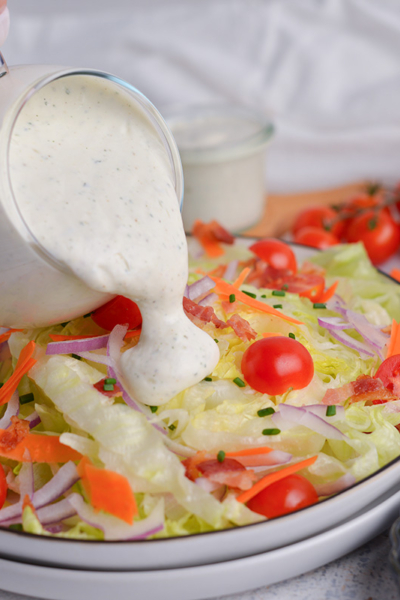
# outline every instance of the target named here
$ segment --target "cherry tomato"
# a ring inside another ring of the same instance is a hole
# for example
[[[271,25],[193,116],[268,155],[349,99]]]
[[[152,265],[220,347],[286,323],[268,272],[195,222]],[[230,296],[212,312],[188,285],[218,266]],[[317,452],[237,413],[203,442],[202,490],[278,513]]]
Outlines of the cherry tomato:
[[[307,386],[313,378],[314,368],[312,357],[306,348],[296,340],[289,337],[277,336],[256,341],[246,350],[242,358],[241,366],[244,378],[251,387],[259,392],[271,395],[279,395],[284,393],[291,387],[295,389],[301,389]]]
[[[341,241],[333,233],[324,230],[317,227],[308,226],[303,228],[297,232],[294,236],[294,241],[297,243],[321,249],[324,249],[337,244]]]
[[[378,378],[382,381],[384,385],[389,391],[393,392],[394,388],[394,380],[400,378],[400,355],[393,355],[388,358],[382,362],[376,373],[374,377]]]
[[[372,195],[368,193],[357,195],[342,205],[340,209],[340,214],[343,218],[343,230],[341,234],[342,239],[346,240],[347,238],[349,228],[353,220],[361,214],[360,212],[369,208],[374,208],[383,204],[383,198],[382,194],[378,192],[374,192]],[[390,209],[386,206],[382,206],[381,210],[390,216]]]
[[[304,210],[298,214],[295,221],[292,229],[292,233],[295,234],[302,229],[309,226],[324,230],[333,233],[337,238],[341,237],[344,226],[343,222],[338,219],[338,212],[328,206],[315,206]]]
[[[300,509],[315,504],[318,500],[318,495],[313,485],[305,478],[296,474],[292,474],[281,480],[274,483],[267,487],[251,499],[247,504],[248,508],[255,512],[263,515],[269,518],[277,517]]]
[[[283,270],[287,270],[296,273],[297,269],[297,262],[293,250],[285,243],[279,240],[270,238],[259,241],[250,246],[250,250],[270,266],[276,269]]]
[[[350,224],[347,235],[348,242],[363,242],[367,252],[373,264],[377,265],[385,261],[396,252],[400,244],[400,229],[396,222],[384,212],[367,211],[358,217],[354,218]]]
[[[139,309],[136,303],[122,296],[118,296],[113,299],[93,312],[91,316],[95,323],[106,330],[111,331],[117,324],[128,324],[129,329],[134,329],[142,324],[142,317]]]
[[[5,474],[2,466],[0,463],[0,509],[2,508],[5,502],[6,497],[7,493],[7,488],[8,488]]]

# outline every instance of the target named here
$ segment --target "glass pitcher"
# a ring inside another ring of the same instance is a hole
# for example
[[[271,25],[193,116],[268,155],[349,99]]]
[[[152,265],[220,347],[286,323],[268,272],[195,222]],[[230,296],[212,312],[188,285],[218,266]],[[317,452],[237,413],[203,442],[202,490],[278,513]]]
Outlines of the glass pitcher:
[[[128,94],[132,103],[140,108],[148,118],[167,152],[170,163],[172,178],[178,200],[182,205],[183,187],[182,167],[176,143],[161,115],[149,100],[138,90],[126,82],[110,74],[90,69],[78,69],[44,65],[24,65],[9,68],[0,53],[0,327],[39,327],[67,321],[89,312],[108,301],[112,296],[92,290],[76,277],[66,265],[60,263],[37,239],[25,220],[23,211],[16,200],[10,175],[10,148],[12,133],[21,110],[36,92],[57,79],[80,75],[105,79]]]

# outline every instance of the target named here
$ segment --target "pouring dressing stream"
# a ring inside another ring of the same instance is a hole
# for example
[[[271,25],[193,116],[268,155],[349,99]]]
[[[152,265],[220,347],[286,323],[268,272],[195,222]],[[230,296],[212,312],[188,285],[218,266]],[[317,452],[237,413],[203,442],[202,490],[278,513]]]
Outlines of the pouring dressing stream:
[[[219,359],[219,351],[214,341],[187,318],[183,310],[182,301],[188,273],[186,241],[167,152],[154,126],[142,110],[134,104],[126,92],[107,79],[82,75],[75,75],[53,81],[35,93],[21,110],[12,133],[10,148],[10,179],[16,201],[25,221],[42,247],[90,288],[101,293],[126,296],[138,304],[144,320],[139,344],[121,356],[122,374],[127,388],[136,399],[149,405],[161,405],[187,387],[198,382],[211,372]]]

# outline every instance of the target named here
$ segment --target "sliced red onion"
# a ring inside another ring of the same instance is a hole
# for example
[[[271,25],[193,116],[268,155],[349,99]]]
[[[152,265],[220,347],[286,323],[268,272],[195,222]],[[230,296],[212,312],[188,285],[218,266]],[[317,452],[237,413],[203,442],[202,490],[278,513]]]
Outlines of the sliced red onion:
[[[224,279],[225,279],[229,281],[234,281],[239,263],[239,261],[237,260],[232,260],[227,266],[225,271],[224,274]]]
[[[210,277],[206,276],[202,278],[189,286],[188,287],[188,297],[190,300],[194,300],[212,290],[215,286],[215,283]]]
[[[34,411],[34,412],[24,419],[25,420],[29,422],[29,426],[31,430],[32,429],[42,422],[40,417],[36,411]]]
[[[53,478],[39,490],[35,492],[32,503],[36,510],[56,500],[67,491],[80,479],[75,465],[73,462],[69,462],[62,466]],[[0,510],[0,524],[16,517],[21,516],[22,512],[22,503],[17,503],[19,504],[7,507]]]
[[[378,328],[371,324],[364,315],[355,312],[348,309],[346,311],[346,317],[351,325],[363,338],[365,342],[377,352],[381,359],[384,359],[382,351],[389,338],[389,335],[384,333]]]
[[[348,323],[343,321],[340,317],[324,317],[322,318],[318,318],[318,323],[320,326],[325,328],[330,331],[335,330],[341,330],[350,328]]]
[[[347,473],[341,477],[334,482],[330,483],[314,485],[316,491],[319,497],[324,496],[329,496],[349,488],[355,484],[356,480],[354,476],[350,473]]]
[[[0,429],[7,429],[11,424],[11,417],[19,415],[19,408],[20,408],[18,392],[16,390],[12,396],[7,405],[6,410],[3,416],[0,420]]]
[[[343,420],[345,417],[345,410],[343,406],[336,406],[336,411],[335,415],[329,416],[326,415],[327,405],[316,404],[314,405],[306,405],[302,407],[305,410],[311,412],[321,418],[325,420],[329,423],[334,422],[338,420]]]
[[[343,331],[337,332],[339,331],[334,331],[330,330],[330,335],[348,347],[359,352],[360,355],[364,357],[372,357],[376,354],[370,350],[367,345],[363,343],[356,340],[349,335]]]
[[[328,439],[332,439],[343,440],[348,439],[346,435],[342,433],[339,429],[328,423],[323,419],[316,415],[302,408],[293,406],[286,404],[280,404],[279,411],[284,420],[291,421],[299,425],[302,425],[322,435]]]
[[[198,303],[199,305],[204,306],[209,306],[215,303],[218,299],[218,295],[214,293],[210,293],[200,301]]]
[[[59,502],[52,504],[36,510],[36,512],[38,519],[43,526],[58,523],[63,520],[76,515],[76,510],[72,507],[67,497]],[[3,527],[7,527],[13,524],[21,523],[22,519],[22,512],[21,515],[7,521],[0,524]],[[58,533],[58,531],[54,531],[53,533]]]
[[[164,529],[164,504],[162,499],[156,506],[148,517],[139,521],[135,521],[132,526],[111,515],[100,513],[95,513],[93,509],[87,504],[79,494],[71,494],[68,498],[71,505],[76,511],[81,519],[90,525],[103,531],[105,540],[134,540],[145,539]]]
[[[73,340],[69,340],[58,342],[52,342],[47,345],[46,353],[47,355],[64,354],[69,354],[73,353],[78,354],[83,351],[98,350],[107,346],[109,335],[98,336],[93,338],[89,338]]]
[[[145,415],[149,421],[153,416],[149,407],[137,403],[130,395],[125,388],[122,382],[122,376],[119,368],[120,352],[128,327],[129,326],[116,325],[110,334],[107,346],[107,356],[109,359],[110,363],[108,367],[108,376],[116,379],[118,385],[122,392],[122,396],[126,404],[135,410]],[[166,433],[165,429],[156,423],[152,423],[152,426],[158,431],[165,435]]]

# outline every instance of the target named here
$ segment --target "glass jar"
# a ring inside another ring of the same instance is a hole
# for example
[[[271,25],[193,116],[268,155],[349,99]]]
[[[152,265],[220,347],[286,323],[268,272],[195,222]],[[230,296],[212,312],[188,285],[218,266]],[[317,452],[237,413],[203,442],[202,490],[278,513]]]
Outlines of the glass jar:
[[[21,110],[34,94],[57,79],[80,75],[105,79],[128,94],[131,102],[139,107],[148,118],[167,152],[177,198],[182,206],[183,188],[182,166],[175,141],[159,112],[141,92],[126,82],[111,74],[89,69],[77,69],[43,65],[31,65],[8,68],[1,56],[0,65],[0,256],[0,326],[11,327],[38,327],[71,320],[96,308],[109,300],[112,296],[92,290],[76,277],[66,265],[59,262],[38,240],[27,222],[14,194],[10,172],[10,149],[12,134]]]

